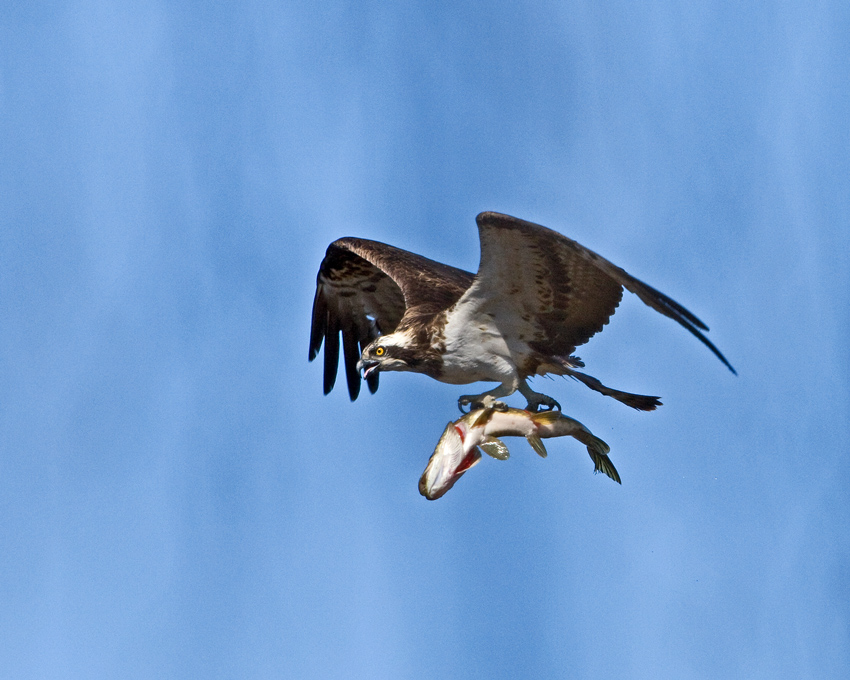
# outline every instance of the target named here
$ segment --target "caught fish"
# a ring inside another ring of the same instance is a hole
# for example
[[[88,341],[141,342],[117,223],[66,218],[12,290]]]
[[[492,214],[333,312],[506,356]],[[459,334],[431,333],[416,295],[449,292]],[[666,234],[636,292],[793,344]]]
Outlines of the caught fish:
[[[602,472],[618,483],[622,483],[619,475],[608,457],[610,447],[579,422],[557,411],[548,411],[536,413],[507,407],[495,407],[478,409],[447,425],[419,482],[419,492],[429,500],[435,500],[445,494],[465,472],[478,463],[482,459],[481,450],[498,460],[506,460],[509,456],[508,447],[498,438],[505,436],[525,436],[532,448],[542,457],[547,457],[547,451],[541,439],[554,437],[571,436],[585,444],[595,467],[594,472]]]

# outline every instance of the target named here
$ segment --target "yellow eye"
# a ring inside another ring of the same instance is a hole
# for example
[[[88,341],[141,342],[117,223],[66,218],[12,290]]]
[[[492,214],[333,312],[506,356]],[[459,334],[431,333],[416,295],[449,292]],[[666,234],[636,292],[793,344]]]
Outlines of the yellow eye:
[[[375,355],[380,357],[384,355],[386,351],[384,347],[382,346],[378,346],[375,350]]]

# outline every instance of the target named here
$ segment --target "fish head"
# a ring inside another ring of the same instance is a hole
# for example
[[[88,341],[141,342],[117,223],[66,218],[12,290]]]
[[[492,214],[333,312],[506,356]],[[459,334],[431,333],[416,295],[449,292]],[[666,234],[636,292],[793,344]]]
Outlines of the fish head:
[[[419,481],[419,493],[429,500],[435,500],[445,494],[466,471],[478,463],[481,459],[481,453],[476,446],[466,446],[463,438],[454,423],[448,423]]]

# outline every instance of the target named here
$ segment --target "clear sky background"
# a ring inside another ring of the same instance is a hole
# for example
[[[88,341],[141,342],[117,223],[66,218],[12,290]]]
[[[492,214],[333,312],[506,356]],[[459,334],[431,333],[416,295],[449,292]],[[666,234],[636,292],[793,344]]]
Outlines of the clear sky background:
[[[3,3],[0,24],[0,678],[844,678],[850,663],[850,85],[850,5],[841,0],[776,2],[185,2]],[[487,459],[433,504],[419,496],[416,483],[463,389],[411,374],[386,374],[377,393],[350,403],[343,384],[323,398],[320,362],[306,362],[315,274],[328,242],[347,234],[381,240],[474,271],[479,258],[474,216],[483,209],[505,212],[558,229],[677,299],[710,325],[710,336],[740,372],[736,379],[694,338],[629,295],[605,332],[579,351],[591,374],[620,389],[663,396],[662,409],[641,414],[565,379],[533,381],[608,443],[624,484],[594,474],[584,447],[570,439],[552,441],[545,461],[516,439],[509,462]]]

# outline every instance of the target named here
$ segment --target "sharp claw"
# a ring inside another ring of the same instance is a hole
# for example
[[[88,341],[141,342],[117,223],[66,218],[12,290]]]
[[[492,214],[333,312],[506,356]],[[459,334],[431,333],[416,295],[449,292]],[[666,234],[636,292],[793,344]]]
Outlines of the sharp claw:
[[[530,401],[526,408],[529,412],[536,413],[543,411],[552,411],[556,409],[561,412],[561,405],[555,400],[547,396],[545,399]]]

